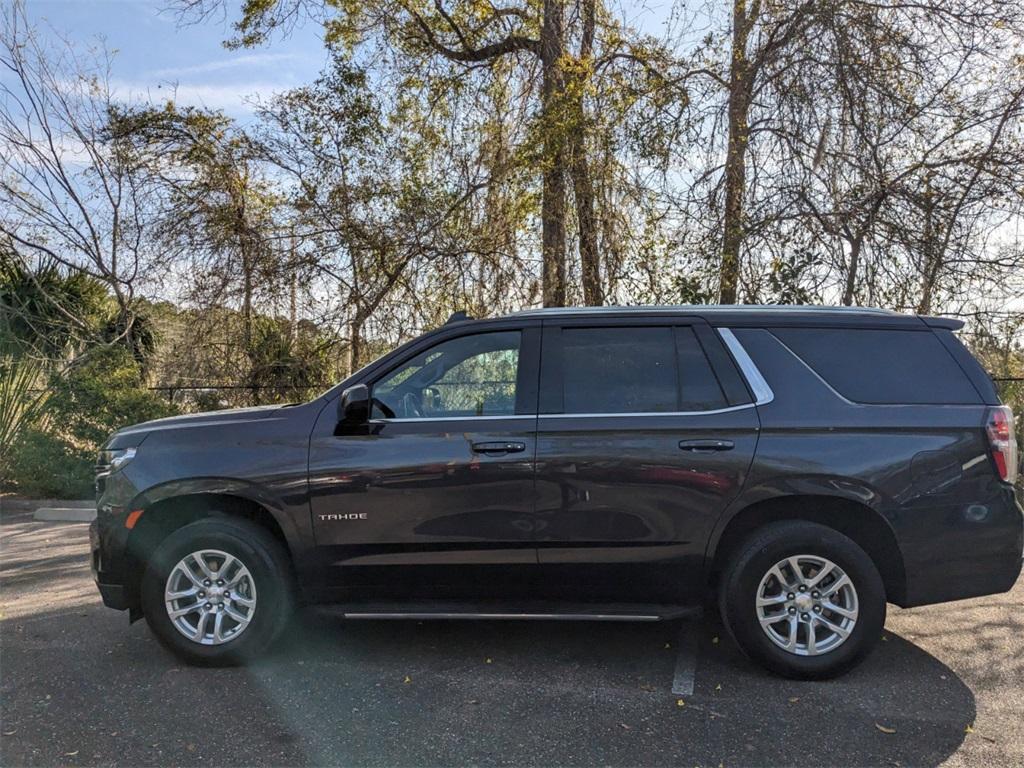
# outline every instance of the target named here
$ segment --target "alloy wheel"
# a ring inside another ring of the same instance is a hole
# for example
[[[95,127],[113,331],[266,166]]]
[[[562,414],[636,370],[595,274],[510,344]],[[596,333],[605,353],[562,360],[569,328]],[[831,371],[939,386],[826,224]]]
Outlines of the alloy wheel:
[[[193,552],[182,558],[172,570],[166,582],[164,598],[168,616],[175,629],[191,641],[204,645],[219,645],[236,639],[249,626],[255,613],[257,597],[255,583],[249,571],[241,560],[226,552],[210,549]]]
[[[857,591],[851,579],[839,566],[826,558],[802,553],[777,562],[763,577],[757,589],[756,610],[761,628],[773,643],[787,652],[800,656],[816,656],[833,651],[845,642],[855,627],[858,615]]]

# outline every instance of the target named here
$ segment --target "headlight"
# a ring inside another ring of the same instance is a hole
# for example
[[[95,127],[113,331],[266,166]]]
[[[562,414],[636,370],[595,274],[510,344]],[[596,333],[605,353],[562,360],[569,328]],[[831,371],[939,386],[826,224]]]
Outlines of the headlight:
[[[96,466],[96,476],[101,477],[109,475],[119,470],[132,460],[136,454],[137,449],[134,446],[129,448],[106,450],[100,451]]]

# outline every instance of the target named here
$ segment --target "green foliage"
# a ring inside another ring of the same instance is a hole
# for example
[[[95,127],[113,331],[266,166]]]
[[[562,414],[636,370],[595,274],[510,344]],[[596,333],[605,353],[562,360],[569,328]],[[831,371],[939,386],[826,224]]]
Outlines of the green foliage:
[[[27,354],[0,350],[0,476],[6,475],[5,468],[8,451],[21,433],[37,421],[47,401],[48,393],[40,387],[44,381],[44,365],[39,359]]]
[[[120,346],[97,347],[64,376],[51,381],[51,400],[47,415],[59,431],[72,443],[98,449],[112,432],[124,426],[172,415],[177,411],[160,397],[145,389],[141,369],[128,350]]]
[[[680,273],[676,273],[672,279],[672,302],[682,304],[709,304],[714,303],[714,292],[708,289],[699,277]]]
[[[62,357],[73,347],[80,343],[91,327],[98,325],[111,312],[112,304],[102,283],[81,272],[63,270],[53,263],[43,264],[31,271],[23,260],[11,252],[0,252],[0,344],[10,351],[27,352],[46,359]]]
[[[251,365],[248,383],[254,387],[259,400],[280,400],[293,401],[312,395],[315,391],[327,388],[332,382],[333,345],[331,340],[317,336],[315,326],[301,322],[294,333],[290,332],[287,322],[259,316],[254,323],[253,337],[249,354]]]
[[[91,495],[93,465],[97,452],[111,433],[124,426],[172,415],[176,409],[144,388],[141,369],[129,350],[122,346],[97,346],[61,376],[51,376],[46,414],[37,427],[24,429],[15,439],[4,466],[4,481],[22,494],[77,498]]]
[[[10,454],[4,475],[5,484],[11,485],[21,495],[37,498],[60,498],[79,499],[90,498],[93,494],[93,467],[96,457],[95,452],[72,444],[60,436],[44,429],[32,428],[22,433]]]

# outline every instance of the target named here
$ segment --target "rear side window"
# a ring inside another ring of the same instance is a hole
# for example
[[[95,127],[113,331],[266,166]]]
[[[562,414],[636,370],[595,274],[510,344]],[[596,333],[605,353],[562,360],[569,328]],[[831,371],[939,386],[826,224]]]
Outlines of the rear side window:
[[[705,410],[723,407],[725,403],[721,389],[704,353],[691,329],[667,327],[602,327],[598,328],[566,328],[562,329],[563,371],[563,409],[565,413],[642,413]]]
[[[937,337],[931,331],[919,331],[819,328],[778,328],[771,331],[835,390],[851,401],[870,404],[976,404],[981,402],[979,395],[962,370]]]

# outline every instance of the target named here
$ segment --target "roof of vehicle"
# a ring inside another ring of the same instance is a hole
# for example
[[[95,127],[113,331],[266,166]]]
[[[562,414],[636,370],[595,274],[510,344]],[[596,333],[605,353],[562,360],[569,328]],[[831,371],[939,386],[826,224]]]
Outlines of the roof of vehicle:
[[[777,325],[823,325],[921,328],[922,325],[958,330],[965,323],[956,319],[921,316],[875,308],[836,306],[778,305],[650,305],[643,306],[557,307],[525,310],[511,314],[507,317],[578,318],[612,316],[683,315],[699,317],[714,325],[754,326]]]

